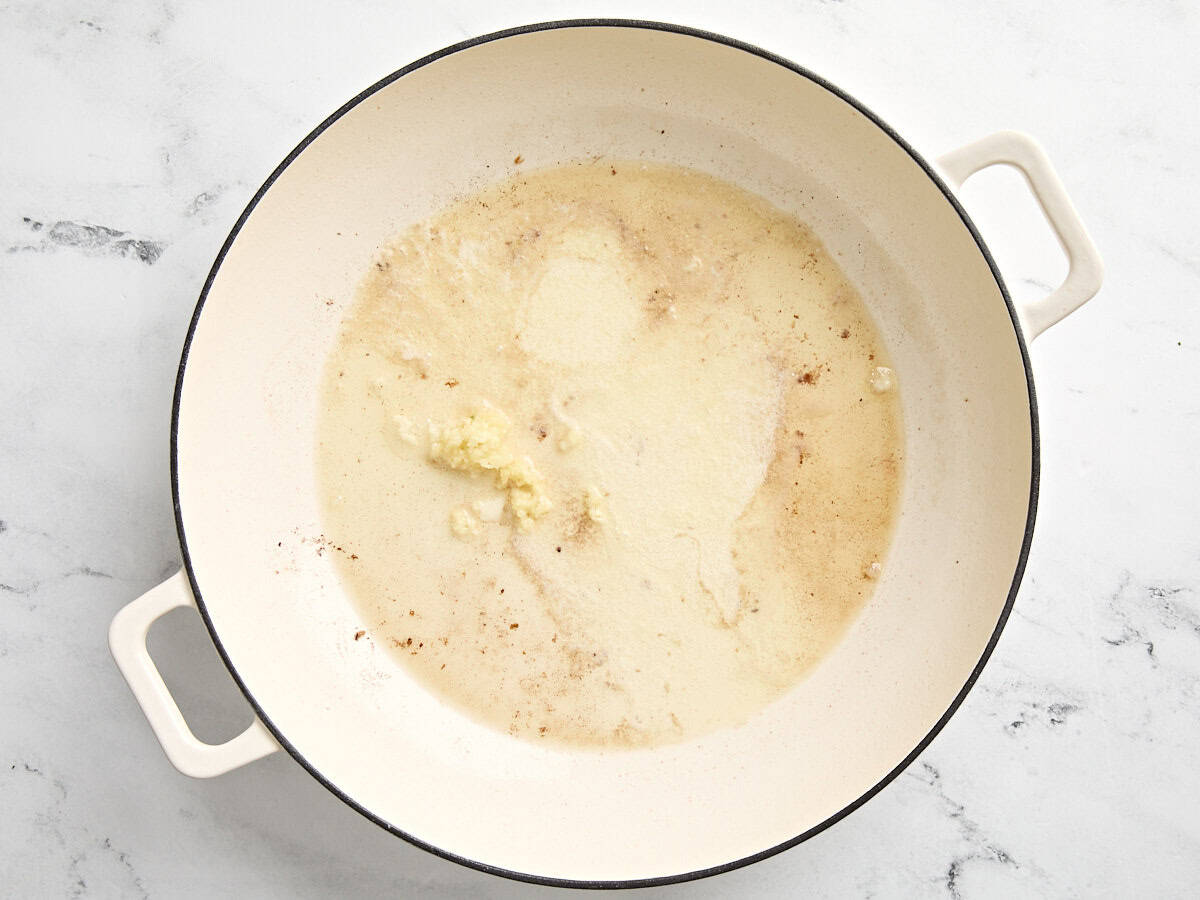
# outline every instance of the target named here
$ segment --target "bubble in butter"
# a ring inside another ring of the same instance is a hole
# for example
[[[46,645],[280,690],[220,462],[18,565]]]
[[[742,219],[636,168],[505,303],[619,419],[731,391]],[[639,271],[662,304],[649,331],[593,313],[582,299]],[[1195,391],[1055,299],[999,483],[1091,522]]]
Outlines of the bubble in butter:
[[[497,183],[382,241],[350,305],[325,371],[316,441],[323,532],[348,552],[331,555],[370,639],[351,642],[355,654],[381,645],[424,687],[466,715],[520,739],[592,747],[641,747],[685,740],[762,715],[835,647],[884,575],[902,468],[899,380],[867,310],[815,235],[799,221],[733,185],[687,169],[634,162],[586,161]]]

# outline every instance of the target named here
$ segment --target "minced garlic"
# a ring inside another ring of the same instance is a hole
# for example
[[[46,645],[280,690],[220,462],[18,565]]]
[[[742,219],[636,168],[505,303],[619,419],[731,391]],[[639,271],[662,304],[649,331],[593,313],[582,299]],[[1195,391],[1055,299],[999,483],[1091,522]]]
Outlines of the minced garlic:
[[[452,532],[456,537],[463,538],[479,534],[481,530],[480,522],[469,510],[463,507],[457,507],[450,513],[450,527]]]
[[[534,521],[549,512],[554,505],[545,492],[544,480],[528,457],[516,457],[507,441],[512,424],[504,413],[493,407],[485,405],[457,422],[445,425],[429,424],[430,439],[429,458],[431,462],[458,471],[494,473],[495,488],[507,492],[508,505],[518,530],[531,531]]]
[[[429,459],[433,462],[454,470],[469,471],[496,470],[512,463],[513,455],[506,442],[512,424],[502,412],[490,406],[481,406],[477,411],[455,423],[440,425],[431,422],[429,426]]]
[[[392,425],[396,435],[403,443],[415,446],[418,442],[417,432],[414,423],[406,416],[397,414],[392,417]]]
[[[549,512],[553,505],[545,493],[543,480],[528,457],[522,457],[496,469],[496,486],[503,490],[507,490],[509,507],[519,530],[526,532],[532,529],[533,521]]]

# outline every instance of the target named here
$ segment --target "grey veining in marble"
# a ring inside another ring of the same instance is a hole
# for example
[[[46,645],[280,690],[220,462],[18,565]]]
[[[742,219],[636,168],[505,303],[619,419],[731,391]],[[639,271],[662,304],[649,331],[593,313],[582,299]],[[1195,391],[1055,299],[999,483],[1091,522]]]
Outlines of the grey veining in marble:
[[[314,124],[367,84],[410,60],[465,36],[527,21],[585,15],[595,10],[582,2],[443,3],[64,2],[0,4],[0,657],[0,894],[7,896],[145,897],[518,896],[550,893],[462,869],[395,840],[345,807],[282,753],[213,781],[190,781],[170,768],[109,656],[104,635],[113,613],[179,567],[168,482],[167,429],[177,356],[197,292],[223,238],[257,185]],[[931,156],[999,128],[1025,129],[1043,141],[1106,259],[1108,276],[1100,297],[1033,345],[1042,417],[1043,485],[1035,546],[1015,613],[976,689],[940,737],[893,785],[848,819],[786,854],[722,877],[652,892],[675,896],[984,897],[1190,896],[1200,880],[1200,234],[1194,223],[1200,206],[1199,11],[1194,3],[773,2],[754,5],[620,0],[606,13],[678,21],[729,33],[797,60],[854,93]],[[990,171],[969,183],[964,195],[1018,297],[1036,298],[1061,278],[1065,265],[1014,174]],[[151,647],[199,736],[218,741],[248,724],[249,714],[194,617],[179,611],[155,626]]]

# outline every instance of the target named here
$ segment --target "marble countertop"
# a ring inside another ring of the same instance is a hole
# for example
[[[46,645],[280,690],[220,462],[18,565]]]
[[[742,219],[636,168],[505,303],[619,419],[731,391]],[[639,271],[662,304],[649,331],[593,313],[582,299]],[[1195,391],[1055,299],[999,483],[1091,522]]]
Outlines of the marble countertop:
[[[0,893],[9,896],[524,896],[551,892],[462,869],[390,837],[335,799],[283,753],[208,782],[187,779],[169,766],[108,653],[105,630],[117,609],[180,567],[168,480],[168,422],[179,350],[198,290],[223,238],[260,181],[311,127],[358,90],[418,56],[468,36],[520,23],[594,13],[582,2],[400,4],[371,0],[338,4],[69,2],[0,4],[3,140],[0,147],[0,574]],[[943,733],[899,779],[852,816],[792,851],[721,877],[651,892],[677,896],[1000,897],[1184,896],[1200,881],[1200,302],[1199,156],[1200,12],[1193,4],[887,3],[877,0],[743,4],[619,0],[605,14],[676,21],[727,33],[797,60],[854,94],[931,156],[1003,127],[1025,130],[1043,141],[1107,261],[1107,280],[1100,297],[1033,345],[1042,417],[1043,483],[1036,541],[1015,613],[977,687]],[[156,625],[151,646],[199,736],[219,741],[250,719],[195,616],[178,611]],[[964,194],[1018,297],[1042,294],[1064,268],[1015,175],[987,173]]]

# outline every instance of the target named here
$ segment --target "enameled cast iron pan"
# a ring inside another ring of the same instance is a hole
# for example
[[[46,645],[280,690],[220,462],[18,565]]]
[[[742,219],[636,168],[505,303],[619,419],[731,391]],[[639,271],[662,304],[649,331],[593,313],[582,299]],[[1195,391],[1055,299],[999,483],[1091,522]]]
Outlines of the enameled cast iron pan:
[[[1099,258],[1042,151],[1026,136],[1003,132],[929,163],[857,101],[789,61],[718,35],[643,22],[583,21],[532,25],[465,42],[414,63],[362,92],[320,125],[272,174],[238,221],[203,287],[180,364],[171,440],[173,489],[185,570],[120,611],[110,630],[111,649],[173,764],[191,776],[215,776],[283,747],[339,797],[391,832],[450,859],[499,874],[547,883],[620,886],[687,879],[746,864],[802,841],[854,810],[894,778],[937,733],[975,680],[1009,614],[1029,551],[1038,489],[1037,415],[1026,343],[1095,294],[1102,276]],[[744,726],[652,750],[592,752],[536,745],[493,731],[441,704],[387,658],[351,640],[360,622],[329,561],[295,539],[321,530],[314,472],[314,433],[322,365],[361,274],[383,242],[467,191],[509,174],[517,153],[530,168],[599,155],[669,162],[699,168],[760,194],[811,224],[857,286],[877,321],[901,378],[907,462],[901,512],[884,578],[849,634],[806,680]],[[1014,307],[984,243],[952,192],[971,172],[1000,162],[1021,169],[1071,260],[1062,287],[1036,304]],[[218,747],[193,737],[145,651],[145,631],[166,610],[194,604],[259,719],[244,734]]]

